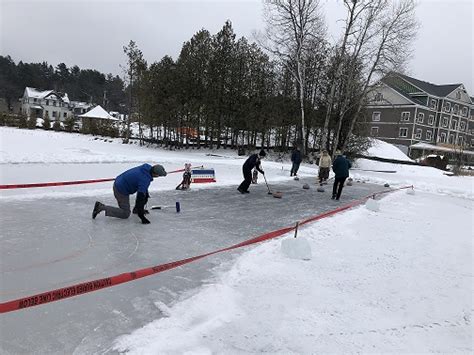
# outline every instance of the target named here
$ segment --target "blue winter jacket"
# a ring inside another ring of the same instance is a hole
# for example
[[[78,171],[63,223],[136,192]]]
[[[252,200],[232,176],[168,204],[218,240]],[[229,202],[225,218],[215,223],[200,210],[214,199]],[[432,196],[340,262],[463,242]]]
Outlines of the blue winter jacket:
[[[143,165],[130,169],[119,175],[115,180],[115,186],[118,191],[119,192],[124,195],[129,195],[133,194],[137,192],[147,193],[149,185],[153,179],[151,172],[152,166],[148,164],[143,164]]]
[[[334,161],[332,167],[333,172],[335,173],[335,177],[337,178],[348,177],[349,175],[349,169],[351,168],[351,164],[349,160],[347,159],[342,155],[338,155]]]

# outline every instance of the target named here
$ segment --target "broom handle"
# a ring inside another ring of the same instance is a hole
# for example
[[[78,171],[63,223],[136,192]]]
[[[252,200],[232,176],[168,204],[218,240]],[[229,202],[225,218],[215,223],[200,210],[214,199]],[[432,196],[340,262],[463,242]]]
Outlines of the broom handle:
[[[269,186],[267,182],[267,180],[265,174],[263,174],[266,185],[269,193],[271,193]]]

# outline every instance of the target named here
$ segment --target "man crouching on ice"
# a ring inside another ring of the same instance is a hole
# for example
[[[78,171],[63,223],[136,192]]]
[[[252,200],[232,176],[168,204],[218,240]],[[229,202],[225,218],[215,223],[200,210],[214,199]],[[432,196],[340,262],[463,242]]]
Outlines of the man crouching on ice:
[[[119,175],[115,180],[113,187],[113,191],[119,207],[108,206],[96,200],[92,215],[93,220],[101,211],[105,211],[106,216],[126,219],[131,215],[130,204],[130,195],[137,193],[136,202],[132,213],[136,213],[141,220],[143,224],[149,224],[150,222],[144,215],[149,213],[144,208],[149,198],[148,189],[150,184],[154,177],[166,176],[167,174],[162,165],[156,165],[152,166],[148,164],[143,165],[130,169]]]

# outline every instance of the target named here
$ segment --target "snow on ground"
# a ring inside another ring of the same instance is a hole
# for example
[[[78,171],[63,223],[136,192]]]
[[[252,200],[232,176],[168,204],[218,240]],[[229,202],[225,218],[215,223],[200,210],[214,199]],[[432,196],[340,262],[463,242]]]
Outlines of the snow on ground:
[[[115,349],[136,354],[179,353],[305,353],[378,352],[405,353],[422,352],[473,353],[472,321],[473,267],[473,177],[450,177],[435,168],[382,163],[361,159],[355,162],[351,175],[355,179],[369,182],[388,183],[393,187],[414,184],[416,195],[408,195],[403,190],[380,199],[380,212],[373,212],[362,206],[299,229],[299,237],[309,241],[313,256],[311,260],[288,259],[281,251],[281,238],[248,249],[230,269],[215,270],[216,278],[206,286],[182,297],[171,308],[161,309],[168,315],[116,340]],[[119,140],[96,140],[91,136],[41,131],[32,131],[0,127],[0,183],[25,183],[113,177],[127,168],[146,162],[164,164],[167,170],[183,168],[184,161],[215,168],[218,183],[192,187],[203,188],[240,183],[243,159],[230,150],[207,151],[203,150],[171,151],[121,144]],[[110,184],[93,186],[71,187],[1,192],[1,199],[91,195],[96,194],[110,194]],[[264,166],[270,181],[289,180],[290,162],[264,161]],[[369,149],[370,155],[409,160],[384,142]],[[181,174],[171,175],[154,183],[151,190],[173,189],[181,179]],[[299,175],[316,176],[318,167],[304,163]],[[391,170],[397,173],[385,173],[367,170]]]

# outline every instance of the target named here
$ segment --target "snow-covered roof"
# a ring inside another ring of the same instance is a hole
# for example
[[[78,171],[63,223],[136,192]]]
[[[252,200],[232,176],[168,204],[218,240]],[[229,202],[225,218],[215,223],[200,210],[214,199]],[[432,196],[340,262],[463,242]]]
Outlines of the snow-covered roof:
[[[39,98],[39,99],[43,98],[47,96],[54,91],[52,90],[41,91],[35,88],[30,87],[26,87],[25,91],[27,96],[33,98]]]
[[[26,87],[25,90],[26,96],[30,98],[42,99],[47,97],[51,95],[55,95],[60,98],[65,102],[68,103],[70,102],[67,93],[65,93],[62,97],[60,93],[53,90],[39,90],[35,88],[30,87]]]
[[[106,119],[116,121],[118,121],[118,119],[113,117],[105,110],[99,105],[82,115],[78,117],[85,118],[89,118]]]
[[[455,149],[447,147],[433,145],[426,143],[420,142],[410,146],[411,149],[428,150],[440,151],[445,152],[452,152],[459,153],[459,149]],[[474,151],[464,150],[461,152],[464,154],[470,155],[474,155]]]

